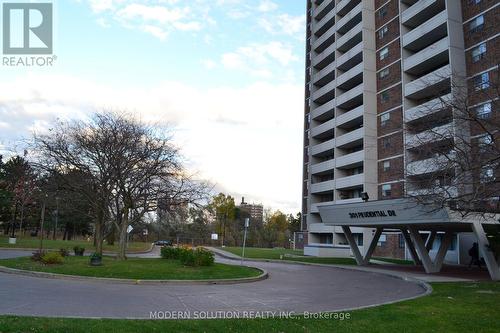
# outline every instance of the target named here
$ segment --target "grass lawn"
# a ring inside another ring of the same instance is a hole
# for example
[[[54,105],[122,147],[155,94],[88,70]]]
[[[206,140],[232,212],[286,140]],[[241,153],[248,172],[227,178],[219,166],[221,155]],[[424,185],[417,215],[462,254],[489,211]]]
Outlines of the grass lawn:
[[[0,333],[11,332],[63,333],[67,332],[78,333],[106,332],[111,333],[152,332],[293,332],[333,332],[337,333],[348,332],[404,332],[409,333],[432,332],[474,333],[481,332],[500,332],[500,283],[484,282],[482,283],[433,283],[434,292],[429,296],[404,302],[351,312],[351,319],[342,321],[333,319],[306,319],[302,317],[291,319],[275,319],[189,320],[164,321],[126,320],[49,319],[5,316],[0,318]]]
[[[0,265],[17,269],[72,275],[113,278],[148,280],[162,279],[193,280],[234,278],[252,277],[260,275],[261,271],[253,268],[227,265],[217,263],[212,266],[204,267],[191,267],[183,266],[178,260],[154,259],[148,259],[130,258],[125,261],[118,261],[111,257],[103,257],[103,266],[95,267],[89,266],[89,257],[75,257],[71,256],[64,259],[64,263],[60,265],[46,265],[36,262],[31,261],[29,257],[0,260]]]
[[[85,248],[87,252],[93,252],[94,247],[92,241],[88,242],[85,240],[74,240],[68,241],[43,239],[43,245],[45,249],[55,249],[66,248],[72,251],[73,247],[77,245]],[[17,241],[15,245],[8,244],[8,236],[0,235],[0,248],[38,248],[40,243],[39,238],[26,236],[17,238]],[[137,242],[129,242],[129,252],[139,252],[149,250],[151,243]],[[104,244],[104,251],[118,251],[118,241],[112,246]]]
[[[245,248],[245,258],[266,259],[280,259],[281,254],[284,260],[325,264],[332,264],[355,265],[356,261],[351,258],[316,257],[303,256],[303,250],[295,250],[279,248]],[[242,254],[242,247],[225,247],[219,249],[241,256]]]

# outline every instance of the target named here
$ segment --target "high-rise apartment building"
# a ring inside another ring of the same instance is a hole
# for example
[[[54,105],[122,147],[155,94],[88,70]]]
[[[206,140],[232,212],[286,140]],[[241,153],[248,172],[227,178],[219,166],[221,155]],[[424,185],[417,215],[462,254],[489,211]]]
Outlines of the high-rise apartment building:
[[[305,249],[306,254],[327,256],[344,255],[349,252],[348,242],[341,228],[323,224],[319,212],[319,207],[359,202],[367,195],[370,201],[401,198],[422,190],[422,181],[431,172],[426,164],[425,147],[447,144],[426,133],[446,133],[456,131],[457,121],[453,108],[436,107],[461,95],[466,95],[470,107],[488,117],[497,117],[499,40],[500,3],[495,0],[307,0],[307,24],[303,193],[303,230],[308,230],[308,245]],[[361,248],[370,241],[374,231],[363,228],[353,228],[353,237]],[[472,142],[483,135],[480,129],[459,128],[469,133]],[[405,245],[400,236],[399,240],[391,243]]]

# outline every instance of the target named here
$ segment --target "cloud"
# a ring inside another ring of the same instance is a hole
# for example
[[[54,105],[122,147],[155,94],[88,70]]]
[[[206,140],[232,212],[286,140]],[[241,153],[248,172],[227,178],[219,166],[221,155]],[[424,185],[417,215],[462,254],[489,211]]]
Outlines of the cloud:
[[[177,82],[167,82],[148,88],[133,86],[119,88],[68,76],[32,74],[21,77],[11,82],[0,81],[0,111],[1,127],[0,145],[11,145],[13,140],[29,136],[32,130],[46,131],[55,118],[69,119],[85,117],[94,110],[104,108],[125,109],[137,113],[145,121],[173,124],[176,128],[176,142],[188,159],[188,165],[205,179],[209,179],[233,194],[242,194],[266,205],[292,212],[298,211],[300,203],[301,183],[302,122],[303,88],[300,84],[274,84],[259,82],[238,88],[224,86],[206,89],[198,88]]]
[[[279,6],[275,3],[269,0],[262,0],[257,8],[259,11],[264,12],[268,12],[276,10],[278,7]]]
[[[266,31],[271,34],[276,35],[286,35],[291,36],[299,40],[305,40],[305,32],[306,20],[305,15],[294,16],[287,14],[281,14],[271,17],[262,17],[258,19],[258,25]]]
[[[298,57],[294,55],[292,46],[277,41],[273,41],[268,43],[253,43],[240,47],[233,52],[229,52],[222,55],[221,60],[222,65],[227,69],[240,70],[245,71],[255,76],[266,77],[272,77],[272,70],[277,66],[287,67],[293,62],[297,61]]]

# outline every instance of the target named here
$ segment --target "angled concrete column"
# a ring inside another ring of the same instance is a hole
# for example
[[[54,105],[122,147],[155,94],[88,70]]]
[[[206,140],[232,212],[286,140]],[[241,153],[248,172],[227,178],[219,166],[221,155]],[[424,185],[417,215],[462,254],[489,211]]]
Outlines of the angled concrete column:
[[[434,260],[434,268],[437,273],[441,270],[444,259],[453,239],[453,232],[449,231],[446,231],[443,238],[442,239],[438,252]]]
[[[429,255],[429,253],[426,248],[423,240],[419,232],[416,228],[412,227],[407,227],[410,234],[411,241],[412,241],[425,269],[426,273],[433,273],[440,272],[436,268]]]
[[[432,249],[433,245],[437,232],[435,231],[431,231],[428,238],[427,237],[426,246],[427,251],[430,251]]]
[[[357,264],[361,266],[370,264],[368,263],[373,253],[383,230],[383,228],[377,228],[374,236],[366,252],[365,256],[362,255],[356,242],[353,236],[349,226],[342,226],[343,231],[349,244],[352,251],[355,257]]]
[[[422,265],[422,263],[418,255],[412,242],[409,234],[407,230],[405,229],[401,229],[401,231],[404,237],[406,246],[407,246],[409,250],[415,265]]]
[[[343,231],[349,244],[352,251],[355,257],[355,259],[358,265],[365,265],[363,256],[360,252],[355,240],[352,234],[351,230],[349,226],[342,226]]]
[[[500,281],[500,270],[498,262],[496,260],[494,253],[490,249],[490,245],[482,224],[480,222],[476,222],[472,224],[472,228],[477,238],[480,252],[485,260],[491,279],[496,281]]]

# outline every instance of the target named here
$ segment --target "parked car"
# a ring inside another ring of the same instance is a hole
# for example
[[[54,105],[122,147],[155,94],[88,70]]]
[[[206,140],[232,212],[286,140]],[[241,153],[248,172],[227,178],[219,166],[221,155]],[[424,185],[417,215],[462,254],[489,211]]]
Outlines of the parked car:
[[[172,241],[168,240],[159,240],[155,242],[155,245],[158,246],[172,246]]]

